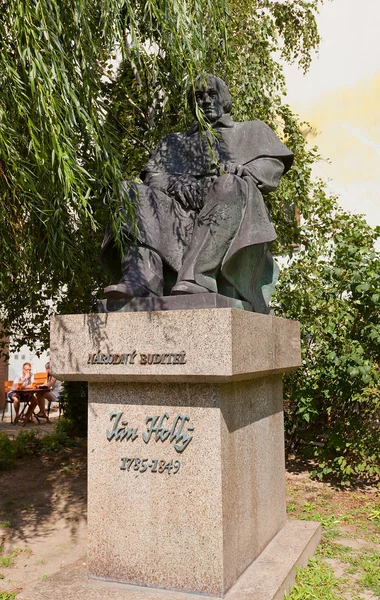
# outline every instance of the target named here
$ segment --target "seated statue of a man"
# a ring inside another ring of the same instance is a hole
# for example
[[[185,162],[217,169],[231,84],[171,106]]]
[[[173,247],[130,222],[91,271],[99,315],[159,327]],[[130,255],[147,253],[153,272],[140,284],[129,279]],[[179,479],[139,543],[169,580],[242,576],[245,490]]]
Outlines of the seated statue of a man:
[[[160,142],[141,174],[142,184],[127,184],[129,195],[136,207],[137,238],[130,222],[123,223],[123,239],[127,240],[121,256],[111,231],[107,230],[102,247],[102,262],[120,283],[106,287],[105,292],[107,298],[125,299],[126,303],[134,297],[208,293],[216,293],[247,301],[255,312],[267,313],[269,301],[278,276],[278,268],[268,249],[277,236],[262,196],[278,187],[281,176],[292,166],[293,154],[278,138],[269,126],[259,121],[236,123],[230,117],[232,102],[227,86],[220,78],[208,75],[198,77],[188,92],[189,103],[196,115],[196,104],[212,127],[202,131],[197,120],[188,132],[167,134]]]

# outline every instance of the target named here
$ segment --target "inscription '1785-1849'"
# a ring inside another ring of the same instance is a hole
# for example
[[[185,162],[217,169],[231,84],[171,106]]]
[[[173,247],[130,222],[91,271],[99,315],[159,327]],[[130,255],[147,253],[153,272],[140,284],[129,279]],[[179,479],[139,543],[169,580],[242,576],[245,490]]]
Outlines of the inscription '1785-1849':
[[[190,433],[194,431],[194,427],[190,422],[190,416],[186,414],[182,415],[178,414],[170,422],[170,417],[168,413],[154,416],[148,415],[145,420],[146,429],[141,434],[142,439],[146,445],[152,441],[165,443],[167,441],[172,444],[177,452],[180,453],[184,451],[190,443],[193,437]],[[138,438],[140,434],[137,427],[130,427],[128,421],[122,420],[123,412],[114,412],[110,414],[110,421],[113,422],[113,429],[105,431],[108,441],[134,441]]]

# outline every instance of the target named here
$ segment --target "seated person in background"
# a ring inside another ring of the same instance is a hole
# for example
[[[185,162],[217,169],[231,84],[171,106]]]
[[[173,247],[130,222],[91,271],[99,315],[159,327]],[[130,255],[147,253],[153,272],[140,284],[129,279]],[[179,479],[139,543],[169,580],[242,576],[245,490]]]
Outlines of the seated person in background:
[[[50,422],[47,414],[46,413],[46,401],[52,402],[57,401],[59,393],[58,390],[58,384],[57,380],[50,374],[50,362],[45,364],[45,370],[47,376],[45,382],[40,386],[49,388],[42,394],[38,394],[38,397],[34,396],[30,402],[30,406],[27,412],[24,425],[30,420],[34,410],[38,404],[39,410],[38,417],[43,418]],[[55,392],[54,389],[58,391]]]
[[[50,362],[45,363],[45,368],[47,375],[46,380],[43,385],[49,388],[42,396],[43,402],[47,401],[50,402],[58,402],[59,395],[60,393],[60,389],[62,384],[56,378],[51,375],[50,370]]]
[[[15,377],[11,390],[8,394],[8,398],[13,402],[15,409],[15,418],[13,423],[15,424],[19,421],[20,400],[20,396],[17,392],[18,389],[23,389],[32,386],[34,378],[32,374],[32,368],[30,362],[25,362],[22,367],[22,371],[21,375]]]

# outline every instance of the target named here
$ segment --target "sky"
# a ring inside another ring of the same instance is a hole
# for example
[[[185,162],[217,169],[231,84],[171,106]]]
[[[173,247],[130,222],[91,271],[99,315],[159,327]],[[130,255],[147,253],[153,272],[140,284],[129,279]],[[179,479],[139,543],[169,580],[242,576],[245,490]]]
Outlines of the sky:
[[[380,225],[380,30],[380,0],[327,0],[321,8],[318,23],[322,41],[319,49],[306,76],[294,65],[285,67],[288,90],[287,100],[295,112],[311,124],[313,129],[308,141],[312,144],[317,144],[325,160],[316,165],[315,174],[325,179],[331,192],[338,194],[343,207],[354,212],[363,213],[371,225]]]

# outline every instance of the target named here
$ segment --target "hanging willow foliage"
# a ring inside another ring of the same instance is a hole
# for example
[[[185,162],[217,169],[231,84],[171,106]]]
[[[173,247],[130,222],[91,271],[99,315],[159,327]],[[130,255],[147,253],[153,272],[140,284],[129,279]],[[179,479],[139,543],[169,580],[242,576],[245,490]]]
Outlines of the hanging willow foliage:
[[[114,119],[109,117],[110,104],[108,95],[112,81],[112,60],[122,61],[132,69],[136,85],[144,72],[154,84],[143,103],[148,104],[157,90],[164,90],[169,78],[182,88],[208,53],[213,53],[213,40],[217,40],[217,51],[225,55],[225,5],[223,0],[178,1],[147,0],[143,2],[116,0],[6,0],[2,2],[0,18],[0,249],[1,272],[0,279],[1,320],[8,330],[17,330],[21,338],[34,340],[49,310],[45,301],[65,293],[65,286],[74,287],[73,294],[88,298],[94,290],[93,273],[101,279],[95,256],[99,233],[104,223],[99,224],[98,217],[104,213],[119,214],[113,207],[121,204],[132,220],[133,214],[122,185],[125,159]]]

